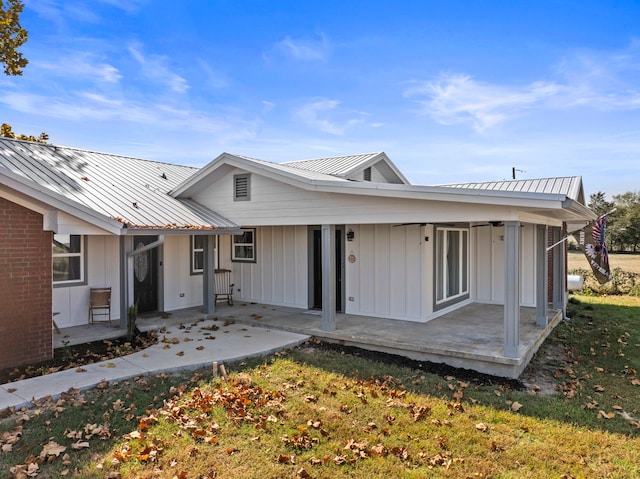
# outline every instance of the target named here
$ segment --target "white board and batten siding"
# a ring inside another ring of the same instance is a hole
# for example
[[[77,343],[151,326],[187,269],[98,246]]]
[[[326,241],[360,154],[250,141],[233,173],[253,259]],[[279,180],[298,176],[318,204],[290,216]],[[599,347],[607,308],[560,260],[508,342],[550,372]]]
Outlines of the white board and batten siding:
[[[96,235],[85,236],[86,260],[86,284],[66,286],[54,286],[52,292],[52,311],[57,314],[54,319],[59,328],[82,325],[88,323],[89,291],[91,287],[112,287],[112,296],[111,300],[112,306],[111,313],[112,321],[119,319],[120,284],[119,255],[119,238],[114,236]]]
[[[424,321],[428,316],[424,299],[431,294],[424,290],[431,284],[425,276],[425,271],[431,271],[426,267],[432,252],[430,246],[425,240],[425,228],[418,225],[412,225],[395,227],[389,224],[381,225],[346,225],[345,230],[354,232],[354,240],[345,242],[345,274],[346,280],[345,295],[346,314],[352,314],[415,321]]]
[[[203,274],[191,274],[191,252],[191,235],[165,235],[165,243],[161,246],[163,250],[163,264],[158,273],[163,275],[164,283],[164,310],[168,311],[199,306],[203,305]]]
[[[256,249],[257,259],[256,263],[231,261],[231,237],[220,235],[220,267],[232,270],[232,281],[234,285],[234,299],[276,305],[304,308],[308,308],[308,235],[306,226],[268,226],[256,228]]]
[[[495,304],[504,304],[505,285],[504,280],[504,227],[493,227],[488,225],[472,228],[472,247],[471,260],[474,261],[472,274],[474,279],[472,285],[472,299],[479,302]],[[520,259],[521,305],[535,307],[535,286],[536,242],[535,225],[529,224],[524,224],[520,229]]]
[[[282,225],[335,224],[393,224],[425,221],[431,223],[456,221],[462,214],[467,222],[473,220],[484,221],[488,215],[498,217],[508,214],[510,210],[508,206],[495,205],[489,208],[485,205],[475,204],[458,204],[446,202],[430,202],[422,200],[322,192],[307,190],[270,178],[254,173],[250,176],[250,201],[234,201],[233,175],[247,172],[239,169],[232,169],[203,190],[193,194],[194,200],[213,209],[236,224],[245,226],[256,225],[277,226]]]

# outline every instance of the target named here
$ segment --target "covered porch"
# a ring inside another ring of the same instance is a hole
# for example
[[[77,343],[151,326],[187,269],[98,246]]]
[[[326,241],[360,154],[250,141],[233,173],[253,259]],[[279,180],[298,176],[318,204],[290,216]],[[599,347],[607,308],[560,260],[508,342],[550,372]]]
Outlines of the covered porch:
[[[504,357],[504,307],[499,305],[472,303],[425,323],[343,314],[337,314],[335,331],[323,331],[321,312],[261,304],[238,302],[235,306],[219,303],[213,316],[220,321],[220,333],[244,325],[308,334],[323,340],[407,357],[420,361],[429,361],[503,377],[518,378],[545,339],[562,318],[562,311],[549,309],[547,325],[542,326],[536,323],[536,308],[520,307],[519,342],[517,357]],[[80,326],[60,330],[61,334],[54,334],[54,347],[61,347],[64,341],[70,344],[123,335],[125,330],[100,324]],[[181,323],[186,326],[206,317],[201,308],[191,308],[171,312],[167,317],[155,316],[139,319],[138,323],[140,330],[145,330],[178,327]]]

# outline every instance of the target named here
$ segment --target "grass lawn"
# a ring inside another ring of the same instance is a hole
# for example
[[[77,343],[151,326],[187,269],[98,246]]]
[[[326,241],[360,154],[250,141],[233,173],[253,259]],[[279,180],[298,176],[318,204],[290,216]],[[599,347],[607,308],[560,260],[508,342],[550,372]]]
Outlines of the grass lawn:
[[[634,368],[640,364],[640,297],[572,297],[568,313],[573,320],[559,324],[522,377],[522,386],[485,377],[440,376],[426,372],[418,363],[396,362],[387,357],[350,354],[313,342],[291,351],[247,363],[228,365],[229,379],[213,378],[210,370],[188,375],[162,375],[103,385],[89,392],[70,391],[63,398],[0,418],[0,479],[16,477],[158,478],[366,478],[481,477],[518,478],[541,477],[572,478],[595,477],[640,478],[640,378]]]
[[[640,254],[631,254],[609,253],[610,269],[619,268],[626,272],[640,274]],[[583,252],[577,251],[569,251],[568,258],[568,270],[579,269],[590,269],[590,267]]]

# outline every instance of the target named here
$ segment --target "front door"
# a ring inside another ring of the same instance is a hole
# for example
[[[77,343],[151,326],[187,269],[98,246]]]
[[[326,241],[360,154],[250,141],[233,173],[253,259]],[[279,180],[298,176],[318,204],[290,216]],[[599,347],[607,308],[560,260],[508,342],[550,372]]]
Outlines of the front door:
[[[157,248],[152,249],[134,256],[134,301],[137,302],[139,313],[154,312],[158,310],[158,297]],[[139,249],[146,245],[157,241],[158,236],[136,236],[134,239],[134,248]]]
[[[311,288],[310,295],[310,302],[311,309],[322,310],[322,240],[321,229],[317,227],[312,227],[310,232],[311,252],[311,260],[310,265],[311,279],[310,284]],[[342,295],[343,261],[343,238],[344,230],[341,226],[336,226],[335,235],[335,252],[336,262],[335,267],[336,277],[335,281],[336,285],[336,312],[342,312],[343,308],[342,303],[343,293]]]

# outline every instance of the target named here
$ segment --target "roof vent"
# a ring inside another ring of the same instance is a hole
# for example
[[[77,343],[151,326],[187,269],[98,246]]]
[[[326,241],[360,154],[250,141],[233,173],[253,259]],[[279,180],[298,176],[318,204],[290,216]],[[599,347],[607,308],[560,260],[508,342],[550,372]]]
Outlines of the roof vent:
[[[363,177],[364,181],[366,181],[370,182],[371,180],[371,167],[367,167],[364,171]]]
[[[250,174],[241,174],[239,175],[234,175],[234,201],[248,201],[250,198]]]

